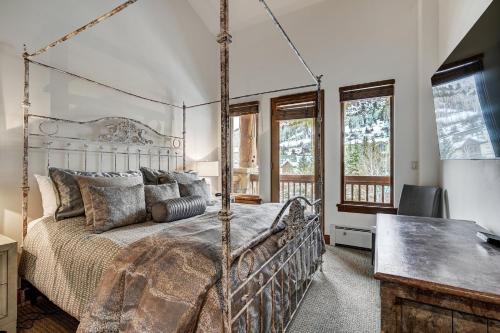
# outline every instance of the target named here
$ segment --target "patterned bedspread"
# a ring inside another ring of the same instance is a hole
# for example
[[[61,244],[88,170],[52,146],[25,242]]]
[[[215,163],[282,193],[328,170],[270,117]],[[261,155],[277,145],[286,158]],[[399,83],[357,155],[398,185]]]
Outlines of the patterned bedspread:
[[[210,207],[205,214],[192,218],[171,223],[158,224],[151,222],[119,228],[100,234],[93,234],[86,230],[84,217],[69,219],[57,222],[50,218],[44,218],[31,228],[25,239],[20,269],[21,275],[36,287],[58,306],[81,321],[80,332],[116,331],[220,332],[222,328],[220,294],[220,223],[217,217],[218,207]],[[266,204],[257,206],[235,204],[232,208],[235,216],[232,221],[231,241],[233,250],[244,248],[250,239],[267,231],[281,208],[281,204]],[[277,234],[272,236],[253,249],[257,255],[257,263],[264,262],[277,251]]]
[[[108,231],[101,234],[94,234],[85,228],[85,217],[81,216],[60,221],[55,221],[53,217],[45,217],[31,223],[24,241],[19,270],[21,276],[37,288],[55,304],[75,318],[80,319],[88,300],[93,295],[105,269],[109,267],[115,256],[125,247],[143,238],[183,222],[200,218],[196,217],[171,223],[161,223],[149,222],[132,225]],[[213,215],[217,213],[218,207],[212,206],[207,208],[205,215]]]

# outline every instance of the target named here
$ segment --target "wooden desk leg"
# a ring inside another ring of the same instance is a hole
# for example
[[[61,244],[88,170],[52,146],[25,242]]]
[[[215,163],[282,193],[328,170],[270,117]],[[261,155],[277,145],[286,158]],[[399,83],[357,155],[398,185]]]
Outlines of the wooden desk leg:
[[[390,287],[387,286],[385,282],[381,282],[380,288],[381,308],[381,333],[396,333],[401,331],[400,323],[401,313],[401,306],[398,299]]]

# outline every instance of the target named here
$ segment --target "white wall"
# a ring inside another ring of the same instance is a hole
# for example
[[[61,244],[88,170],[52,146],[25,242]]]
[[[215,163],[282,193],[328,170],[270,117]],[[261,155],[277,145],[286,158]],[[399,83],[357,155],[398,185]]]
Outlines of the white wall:
[[[340,202],[340,108],[338,88],[347,85],[387,79],[396,79],[395,106],[395,197],[397,202],[404,183],[414,184],[418,182],[418,170],[411,170],[411,162],[419,159],[419,129],[418,36],[418,0],[360,0],[352,1],[333,0],[322,2],[295,13],[278,17],[314,71],[319,74],[324,74],[325,104],[325,207],[327,230],[330,223],[345,224],[356,226],[369,226],[375,222],[375,216],[337,212],[336,204]],[[268,23],[233,33],[231,52],[232,95],[292,86],[312,82],[273,26]],[[262,120],[260,125],[261,191],[265,200],[270,198],[270,153],[269,96],[261,100]],[[434,174],[427,176],[428,182],[437,182],[438,171],[434,170]]]
[[[193,104],[216,98],[218,90],[218,47],[215,40],[185,0],[152,0],[137,3],[89,31],[47,52],[39,60],[145,96],[179,103]],[[2,165],[0,176],[0,233],[21,240],[21,220],[22,116],[21,106],[23,86],[22,44],[27,43],[30,52],[39,48],[118,5],[123,1],[101,1],[53,0],[49,2],[32,0],[0,1],[0,158]],[[72,119],[87,120],[102,116],[114,116],[121,115],[143,121],[157,130],[170,131],[177,136],[181,134],[180,115],[165,107],[136,99],[107,89],[87,84],[69,77],[32,66],[31,81],[31,113],[48,114]],[[189,160],[216,159],[218,146],[216,108],[188,110],[187,123],[187,155]],[[41,211],[37,187],[33,183],[30,195],[30,218],[37,218]],[[32,165],[33,169],[44,169],[39,165]]]
[[[491,4],[493,0],[439,0],[439,25],[438,29],[439,43],[439,59],[441,64],[446,59],[477,20],[487,7]]]
[[[469,160],[463,161],[442,161],[442,186],[447,192],[448,211],[450,218],[474,220],[495,233],[500,234],[500,220],[498,216],[498,204],[500,200],[500,161],[473,161]],[[439,35],[440,63],[445,60],[493,0],[439,0]]]
[[[419,143],[419,174],[418,185],[436,186],[439,182],[439,175],[440,165],[436,124],[433,100],[431,78],[439,66],[438,51],[438,36],[436,32],[438,29],[438,3],[434,0],[418,0],[418,6],[419,10],[418,17],[418,100],[419,117],[418,126],[419,131],[418,135]]]

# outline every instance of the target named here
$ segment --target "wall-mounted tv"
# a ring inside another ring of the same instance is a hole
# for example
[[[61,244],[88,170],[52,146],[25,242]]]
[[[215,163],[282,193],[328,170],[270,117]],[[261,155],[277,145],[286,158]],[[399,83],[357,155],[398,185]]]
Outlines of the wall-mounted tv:
[[[500,159],[500,1],[494,1],[459,44],[432,78],[434,101],[440,153],[441,159]]]

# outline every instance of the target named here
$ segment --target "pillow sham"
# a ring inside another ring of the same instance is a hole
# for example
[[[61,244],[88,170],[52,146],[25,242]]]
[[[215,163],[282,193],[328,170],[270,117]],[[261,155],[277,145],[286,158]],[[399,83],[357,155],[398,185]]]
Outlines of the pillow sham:
[[[54,185],[52,181],[49,176],[44,176],[35,174],[34,177],[36,178],[41,196],[43,211],[43,216],[49,216],[53,215],[56,211],[57,207],[57,200]]]
[[[184,183],[179,183],[179,190],[181,197],[193,196],[195,195],[200,196],[206,201],[206,205],[211,206],[215,204],[215,201],[212,199],[209,186],[204,179],[200,179],[202,180],[197,180],[190,183],[182,184]]]
[[[175,181],[180,184],[186,184],[194,182],[192,181],[200,180],[197,173],[191,171],[183,172],[172,171],[161,175],[158,178],[158,183],[160,184],[169,183]]]
[[[148,167],[141,167],[140,170],[143,176],[145,185],[156,185],[161,184],[170,183],[175,181],[179,183],[189,183],[195,180],[199,180],[197,173],[193,171],[180,172],[176,171],[166,171],[157,169],[153,169]]]
[[[145,194],[146,210],[148,214],[148,219],[151,220],[151,213],[152,207],[155,203],[169,199],[180,198],[179,189],[177,182],[170,183],[159,185],[144,185]]]
[[[146,218],[146,212],[144,190],[141,176],[141,184],[133,186],[122,186],[100,187],[90,185],[88,189],[92,204],[93,214],[94,218],[93,225],[93,229],[94,233],[101,233],[116,228],[137,223],[145,222]]]
[[[167,173],[167,171],[154,169],[146,167],[140,167],[140,169],[139,169],[143,176],[145,185],[158,185],[158,178],[163,175]]]
[[[75,176],[77,182],[79,187],[82,199],[84,206],[85,215],[86,219],[86,225],[91,227],[94,223],[94,215],[93,204],[91,198],[90,190],[90,186],[99,187],[126,187],[135,186],[140,184],[143,185],[143,178],[139,173],[138,175],[129,177],[99,177],[79,176]]]
[[[182,197],[159,202],[153,205],[152,210],[152,217],[155,222],[170,222],[187,218],[203,214],[206,209],[206,201],[200,196],[190,196],[188,197]]]
[[[128,177],[141,176],[141,173],[137,171],[117,172],[106,172],[108,173],[78,171],[51,167],[49,170],[49,175],[54,184],[56,190],[57,208],[55,214],[55,220],[60,220],[71,217],[83,215],[85,212],[83,201],[75,176],[99,177],[107,177],[111,178],[122,177]]]

